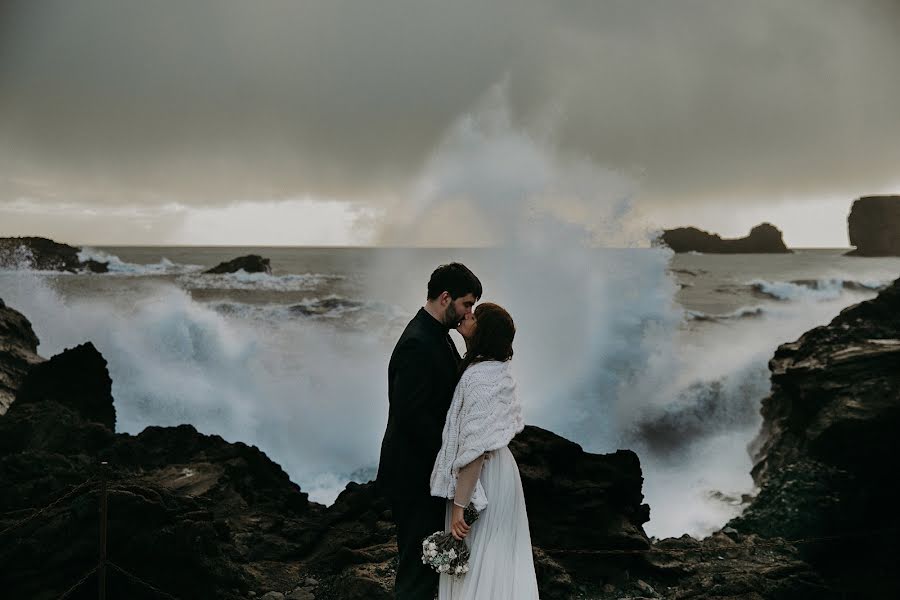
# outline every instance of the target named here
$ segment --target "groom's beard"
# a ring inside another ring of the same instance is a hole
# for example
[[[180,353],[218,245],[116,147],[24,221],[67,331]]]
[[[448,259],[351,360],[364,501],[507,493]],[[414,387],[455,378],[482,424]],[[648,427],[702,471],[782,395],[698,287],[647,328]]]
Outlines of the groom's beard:
[[[456,328],[461,320],[452,301],[445,311],[444,316],[444,324],[448,329],[452,329]]]

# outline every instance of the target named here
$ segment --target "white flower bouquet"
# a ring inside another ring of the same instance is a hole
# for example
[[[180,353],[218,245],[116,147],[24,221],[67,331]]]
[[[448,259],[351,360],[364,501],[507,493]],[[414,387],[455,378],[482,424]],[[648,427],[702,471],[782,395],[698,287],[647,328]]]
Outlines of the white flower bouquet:
[[[425,538],[422,543],[423,554],[422,559],[423,564],[429,565],[439,573],[453,575],[457,577],[461,577],[468,573],[470,552],[464,540],[457,540],[450,532],[438,531]],[[478,518],[478,512],[471,503],[464,511],[463,518],[468,525],[473,524]]]

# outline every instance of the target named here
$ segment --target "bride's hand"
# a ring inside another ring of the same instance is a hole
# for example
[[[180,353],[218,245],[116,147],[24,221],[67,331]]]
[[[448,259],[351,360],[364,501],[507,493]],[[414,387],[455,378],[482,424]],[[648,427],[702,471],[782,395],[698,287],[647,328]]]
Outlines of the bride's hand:
[[[454,538],[458,540],[463,540],[468,534],[470,529],[470,525],[467,525],[464,519],[464,509],[458,506],[454,502],[451,517],[450,531]]]

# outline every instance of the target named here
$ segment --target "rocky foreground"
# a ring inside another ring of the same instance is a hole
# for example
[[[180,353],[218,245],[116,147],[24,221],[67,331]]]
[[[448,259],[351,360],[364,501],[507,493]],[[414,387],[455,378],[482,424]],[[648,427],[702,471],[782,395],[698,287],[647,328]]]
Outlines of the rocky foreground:
[[[667,229],[654,241],[655,245],[667,246],[677,253],[693,252],[734,254],[739,253],[791,253],[783,241],[782,232],[773,225],[768,223],[763,223],[752,228],[748,236],[742,238],[724,239],[717,234],[712,234],[694,227]]]
[[[390,599],[396,549],[389,509],[370,484],[350,483],[330,508],[313,502],[258,448],[197,432],[192,426],[149,427],[136,436],[115,433],[115,409],[106,361],[89,342],[44,361],[34,353],[38,342],[24,316],[0,304],[0,389],[16,395],[0,424],[0,589],[10,598],[57,598],[97,564],[100,461],[107,461],[108,499],[108,596],[114,598],[161,598],[147,583],[178,598]],[[643,529],[651,510],[643,501],[639,457],[627,450],[598,456],[548,431],[530,426],[510,444],[523,477],[541,598],[651,598],[717,600],[888,598],[900,591],[890,536],[870,533],[896,526],[897,431],[900,401],[900,279],[875,299],[845,310],[835,321],[779,348],[772,362],[773,393],[763,404],[764,427],[757,442],[754,475],[762,490],[742,516],[709,538],[649,539]],[[90,574],[69,598],[96,598],[97,577]],[[71,493],[42,513],[33,511]]]

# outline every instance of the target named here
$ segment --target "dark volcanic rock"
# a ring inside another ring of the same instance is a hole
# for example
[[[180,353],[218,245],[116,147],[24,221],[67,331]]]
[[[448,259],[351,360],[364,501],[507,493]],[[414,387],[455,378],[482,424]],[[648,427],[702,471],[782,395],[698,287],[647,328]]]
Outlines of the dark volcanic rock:
[[[677,253],[691,252],[712,253],[791,253],[784,243],[781,232],[775,226],[768,223],[763,223],[752,228],[747,237],[734,239],[724,239],[717,235],[692,227],[665,230],[653,243],[667,246]]]
[[[846,309],[829,324],[811,330],[794,342],[781,345],[770,362],[772,393],[762,402],[763,428],[755,444],[755,465],[751,474],[762,490],[743,515],[730,524],[739,531],[794,538],[837,538],[804,545],[802,549],[812,563],[844,586],[856,587],[864,597],[896,597],[900,592],[900,578],[894,568],[896,554],[893,537],[900,526],[900,516],[888,502],[900,494],[896,473],[900,468],[900,332],[900,279],[875,298]]]
[[[620,450],[612,454],[600,455],[585,453],[579,445],[543,429],[529,426],[509,444],[519,466],[528,510],[532,542],[559,563],[574,577],[584,580],[598,580],[623,571],[632,565],[633,560],[609,560],[601,563],[578,552],[601,548],[609,550],[640,550],[649,548],[649,541],[642,527],[650,518],[650,507],[643,502],[642,486],[643,480],[638,457],[632,451]]]
[[[137,436],[115,434],[91,415],[82,402],[47,394],[14,403],[0,423],[0,532],[33,513],[31,507],[42,507],[100,473],[98,462],[109,462],[109,503],[108,543],[111,561],[179,597],[244,598],[247,591],[287,570],[279,564],[303,552],[315,538],[304,522],[318,523],[322,506],[312,504],[281,468],[256,448],[198,433],[193,427],[149,428]],[[0,538],[0,586],[13,597],[56,598],[97,561],[98,487],[93,485],[32,521],[15,527]],[[109,577],[110,597],[156,598],[154,593],[113,572]],[[73,597],[96,597],[96,582],[93,577]]]
[[[79,260],[78,255],[80,248],[56,242],[47,238],[35,237],[14,237],[10,238],[0,238],[0,265],[14,268],[23,267],[47,271],[60,271],[75,272],[85,270],[97,273],[107,272],[109,264],[92,260],[85,262]]]
[[[850,244],[857,248],[847,254],[858,256],[900,256],[900,196],[872,196],[860,198],[853,203],[848,219],[848,229]]]
[[[4,414],[15,397],[16,391],[23,381],[28,370],[34,365],[39,363],[43,360],[35,353],[39,342],[30,323],[22,314],[9,307],[0,298],[0,415]]]
[[[149,427],[137,436],[113,433],[115,418],[105,360],[87,343],[32,368],[7,413],[0,417],[0,580],[4,595],[17,598],[56,599],[96,563],[99,489],[94,479],[103,473],[108,485],[108,544],[110,561],[177,597],[235,600],[272,591],[320,600],[391,598],[396,566],[395,532],[388,505],[374,493],[374,483],[350,483],[330,508],[315,504],[258,448],[199,433],[191,426]],[[642,531],[650,510],[642,501],[642,475],[637,455],[624,449],[608,455],[586,454],[580,446],[537,427],[527,427],[511,444],[523,481],[541,596],[547,600],[578,598],[609,599],[625,597],[712,600],[789,599],[829,600],[835,596],[789,542],[731,530],[699,541],[687,536],[654,542]],[[144,600],[160,596],[114,570],[107,577],[109,596]],[[91,577],[69,597],[96,598],[97,578]]]
[[[23,382],[16,396],[16,402],[24,404],[39,402],[53,401],[76,411],[84,421],[100,423],[111,431],[115,431],[115,410],[111,393],[112,382],[108,373],[106,360],[89,341],[88,343],[69,349],[47,361],[32,368]]]
[[[0,238],[0,263],[10,266],[20,266],[24,265],[38,270],[61,271],[75,272],[82,267],[78,257],[79,248],[56,242],[49,239],[37,237],[14,237],[12,238]]]
[[[253,273],[262,272],[271,274],[270,259],[257,255],[245,255],[220,264],[204,272],[207,274],[217,274],[234,273],[240,270],[243,270],[248,273]]]
[[[626,570],[644,564],[639,552],[651,546],[642,526],[649,518],[649,507],[643,503],[641,469],[636,455],[628,450],[600,456],[586,453],[576,444],[540,428],[528,426],[509,445],[519,465],[528,511],[542,598],[569,598],[576,590],[574,581],[598,583],[612,577],[622,577]],[[374,483],[350,483],[323,516],[321,537],[312,551],[302,559],[316,569],[335,572],[367,565],[365,577],[379,579],[386,598],[393,582],[393,570],[396,565],[396,545],[389,505],[375,494]],[[630,550],[636,553],[601,560],[583,551],[600,549]]]
[[[83,268],[91,272],[96,273],[107,273],[109,270],[108,266],[108,262],[102,262],[90,259],[82,264]]]

